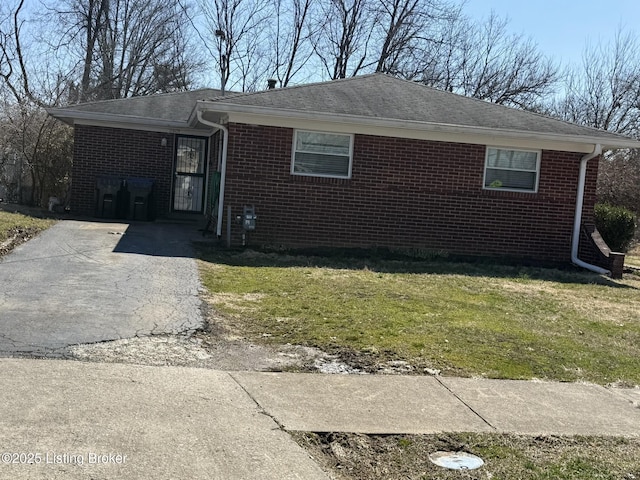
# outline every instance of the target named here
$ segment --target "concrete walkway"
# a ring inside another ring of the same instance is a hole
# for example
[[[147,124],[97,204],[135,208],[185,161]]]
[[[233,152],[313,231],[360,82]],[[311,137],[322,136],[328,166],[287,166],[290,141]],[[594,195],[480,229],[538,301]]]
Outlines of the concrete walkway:
[[[202,325],[199,292],[200,284],[189,230],[179,226],[146,223],[132,224],[71,221],[61,221],[32,240],[20,246],[0,261],[0,352],[39,354],[50,354],[67,346],[155,334],[189,332]]]
[[[640,390],[607,389],[594,385],[464,379],[443,377],[339,375],[242,372],[225,372],[201,369],[85,363],[55,360],[0,359],[0,447],[0,479],[226,479],[329,479],[328,475],[289,437],[285,430],[381,433],[508,432],[536,435],[551,434],[640,437]],[[31,459],[35,464],[20,463]]]

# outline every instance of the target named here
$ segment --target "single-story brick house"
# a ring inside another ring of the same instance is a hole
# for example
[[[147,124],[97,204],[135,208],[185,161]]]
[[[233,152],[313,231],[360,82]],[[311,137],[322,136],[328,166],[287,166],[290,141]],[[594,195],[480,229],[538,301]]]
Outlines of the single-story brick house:
[[[294,248],[313,247],[385,247],[423,251],[445,251],[454,254],[518,258],[527,261],[576,263],[596,270],[621,275],[623,257],[611,254],[592,227],[599,154],[605,149],[640,148],[640,142],[630,138],[438,90],[378,73],[342,80],[223,96],[215,89],[90,103],[48,110],[50,114],[76,127],[70,210],[81,215],[111,214],[100,204],[105,178],[144,177],[155,182],[149,207],[160,217],[185,212],[203,216],[211,208],[217,216],[216,233],[236,245],[247,239],[253,245]],[[241,218],[247,206],[254,206],[257,222],[246,238]]]

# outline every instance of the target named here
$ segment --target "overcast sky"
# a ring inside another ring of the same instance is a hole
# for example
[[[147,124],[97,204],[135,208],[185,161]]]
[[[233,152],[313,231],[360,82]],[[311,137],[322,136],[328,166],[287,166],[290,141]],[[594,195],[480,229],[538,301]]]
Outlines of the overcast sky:
[[[465,10],[468,15],[475,18],[486,18],[492,9],[502,17],[507,16],[510,20],[509,31],[531,37],[539,46],[541,51],[564,64],[580,62],[583,49],[587,42],[596,43],[600,40],[608,41],[613,39],[620,25],[628,31],[633,31],[640,35],[640,0],[538,0],[534,1],[508,0],[467,0]]]

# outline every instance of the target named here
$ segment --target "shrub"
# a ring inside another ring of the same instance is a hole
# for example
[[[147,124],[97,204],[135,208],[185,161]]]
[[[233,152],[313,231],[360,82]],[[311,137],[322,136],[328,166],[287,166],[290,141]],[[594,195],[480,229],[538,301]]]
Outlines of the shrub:
[[[634,237],[636,225],[636,219],[634,213],[623,207],[602,203],[595,206],[595,224],[602,237],[612,251],[622,252],[626,250],[629,246]]]

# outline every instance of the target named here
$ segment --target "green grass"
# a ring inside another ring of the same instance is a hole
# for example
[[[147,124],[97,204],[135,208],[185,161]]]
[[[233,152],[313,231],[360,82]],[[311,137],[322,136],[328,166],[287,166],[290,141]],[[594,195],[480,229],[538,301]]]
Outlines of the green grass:
[[[628,276],[622,281],[614,282],[590,273],[445,262],[342,261],[317,258],[280,256],[255,253],[233,254],[211,252],[203,255],[201,266],[203,282],[210,292],[211,303],[225,318],[230,327],[250,339],[313,346],[332,352],[348,351],[380,361],[398,359],[407,361],[418,368],[437,368],[447,374],[519,379],[538,378],[565,381],[583,380],[604,384],[615,382],[640,385],[640,277]]]
[[[19,230],[29,232],[30,234],[34,234],[45,229],[50,227],[54,222],[53,220],[37,218],[16,213],[12,213],[0,211],[0,243],[4,242],[10,238]]]

